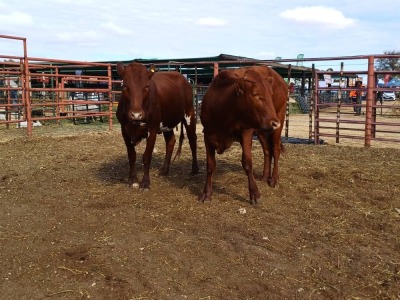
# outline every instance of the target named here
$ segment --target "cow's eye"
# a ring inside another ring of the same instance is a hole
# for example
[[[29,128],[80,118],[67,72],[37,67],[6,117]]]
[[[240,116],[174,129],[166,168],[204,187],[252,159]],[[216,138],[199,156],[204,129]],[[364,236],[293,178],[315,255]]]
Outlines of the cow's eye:
[[[146,86],[143,88],[144,92],[148,92],[149,88],[149,86]]]

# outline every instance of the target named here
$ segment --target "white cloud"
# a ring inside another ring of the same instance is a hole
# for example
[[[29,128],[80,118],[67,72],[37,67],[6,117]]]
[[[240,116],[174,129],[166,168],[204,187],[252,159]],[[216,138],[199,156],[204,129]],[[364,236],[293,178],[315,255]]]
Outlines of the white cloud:
[[[400,11],[400,1],[392,1],[390,5],[375,6],[368,1],[358,3],[340,0],[327,2],[313,0],[281,1],[248,0],[245,6],[243,0],[203,0],[200,7],[196,1],[190,0],[183,1],[179,0],[130,1],[126,0],[115,1],[101,0],[16,0],[0,0],[0,34],[28,38],[28,54],[36,57],[69,58],[80,60],[113,60],[135,58],[168,58],[213,56],[222,53],[264,59],[273,59],[278,56],[285,58],[296,58],[297,53],[304,53],[306,57],[319,57],[381,53],[386,50],[399,50],[399,40],[389,34],[398,28],[398,16],[396,12]],[[21,49],[19,42],[13,47],[8,47],[8,40],[0,38],[0,54],[20,55]],[[164,47],[154,47],[155,40]],[[350,28],[345,33],[339,28]],[[346,47],[336,47],[340,43]]]
[[[95,1],[93,0],[82,0],[78,1],[74,0],[42,0],[43,3],[47,3],[51,5],[52,4],[70,4],[82,6],[83,5],[95,5]]]
[[[197,20],[197,24],[204,26],[213,27],[221,27],[226,25],[227,23],[227,22],[221,19],[216,18],[212,17],[204,17],[206,18],[201,18]]]
[[[132,32],[131,31],[115,24],[115,23],[110,21],[101,25],[101,27],[109,29],[118,34],[123,35],[128,35]]]
[[[342,12],[334,8],[321,6],[311,6],[309,7],[301,7],[284,11],[280,13],[280,17],[296,21],[296,22],[301,23],[315,24],[324,25],[330,28],[337,28],[339,29],[346,28],[356,23],[355,19],[348,18],[344,16]]]
[[[15,25],[28,25],[32,23],[33,21],[32,17],[29,15],[25,13],[19,12],[14,12],[10,14],[0,14],[0,24]]]
[[[67,32],[61,32],[56,34],[56,38],[61,41],[85,41],[89,43],[94,40],[98,40],[102,37],[97,32],[93,31],[77,32],[69,31]]]

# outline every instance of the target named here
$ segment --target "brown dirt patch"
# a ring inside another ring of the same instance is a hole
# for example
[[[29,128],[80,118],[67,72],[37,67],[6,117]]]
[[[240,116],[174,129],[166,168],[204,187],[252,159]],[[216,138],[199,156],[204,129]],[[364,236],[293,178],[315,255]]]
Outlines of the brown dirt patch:
[[[258,182],[263,198],[259,205],[251,206],[248,201],[247,181],[240,163],[240,148],[237,144],[217,159],[213,201],[201,204],[196,200],[203,188],[205,177],[205,153],[201,134],[199,134],[199,160],[202,174],[190,176],[189,146],[185,140],[182,156],[172,165],[169,177],[159,177],[156,170],[161,167],[164,153],[162,138],[158,139],[151,172],[152,189],[143,193],[127,188],[127,159],[122,139],[117,129],[113,132],[82,133],[78,135],[35,137],[29,141],[23,138],[9,139],[0,144],[0,267],[0,299],[303,299],[400,299],[400,271],[400,149],[335,146],[287,145],[287,152],[281,161],[281,183],[274,189]],[[261,150],[259,144],[254,142],[254,158],[257,175],[261,170]],[[246,208],[245,215],[238,212],[240,208]]]

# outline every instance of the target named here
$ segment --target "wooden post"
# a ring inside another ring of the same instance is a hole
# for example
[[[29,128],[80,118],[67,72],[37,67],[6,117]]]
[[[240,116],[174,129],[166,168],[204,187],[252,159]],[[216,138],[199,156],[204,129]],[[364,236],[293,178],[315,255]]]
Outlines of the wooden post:
[[[372,56],[368,57],[368,74],[367,89],[366,110],[365,136],[365,147],[370,147],[371,143],[372,120],[372,116],[373,94],[374,96],[373,90],[375,86],[374,67],[374,58],[375,57]]]
[[[341,62],[340,77],[339,81],[338,100],[337,110],[336,119],[336,143],[339,143],[340,135],[340,127],[341,109],[341,83],[343,74],[344,64],[345,63]]]
[[[312,64],[312,76],[313,77],[309,78],[309,84],[308,89],[310,96],[309,116],[309,140],[311,143],[311,141],[313,137],[313,124],[314,104],[314,86],[315,68],[315,64]]]
[[[111,131],[113,128],[113,108],[112,89],[112,71],[111,64],[108,64],[107,70],[108,80],[108,96],[109,114],[109,130]]]
[[[288,88],[287,96],[286,115],[285,120],[286,118],[285,129],[285,136],[286,140],[288,140],[289,130],[289,109],[290,111],[289,102],[289,90]],[[288,84],[290,84],[291,74],[291,64],[289,64],[288,67]]]
[[[218,74],[219,68],[219,64],[216,62],[214,62],[213,66],[214,64],[214,79]]]
[[[318,103],[319,99],[318,90],[319,80],[317,72],[314,72],[314,85],[313,87],[314,91],[313,95],[314,93],[314,143],[315,145],[319,145],[320,144],[319,137],[319,107]]]
[[[31,107],[30,90],[29,85],[30,81],[29,70],[29,65],[28,61],[27,52],[26,39],[23,40],[24,48],[24,56],[23,61],[21,65],[21,71],[22,77],[21,75],[23,90],[22,97],[24,97],[23,102],[25,106],[25,117],[27,124],[27,134],[30,139],[32,136],[32,112]]]

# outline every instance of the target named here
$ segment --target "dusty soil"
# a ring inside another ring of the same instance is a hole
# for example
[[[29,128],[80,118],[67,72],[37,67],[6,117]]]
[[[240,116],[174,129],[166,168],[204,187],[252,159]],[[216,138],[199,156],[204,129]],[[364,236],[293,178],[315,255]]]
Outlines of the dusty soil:
[[[85,132],[51,136],[34,135],[33,139],[4,139],[0,146],[0,299],[400,299],[400,149],[353,147],[327,144],[319,146],[287,144],[285,156],[281,160],[281,182],[275,189],[258,182],[263,199],[256,207],[248,203],[247,181],[240,163],[240,149],[238,144],[218,158],[212,202],[200,203],[196,200],[203,188],[205,177],[205,154],[201,133],[198,142],[201,174],[190,176],[189,146],[185,139],[182,156],[172,165],[169,177],[159,177],[157,172],[162,163],[164,152],[162,138],[158,138],[151,171],[151,190],[141,193],[127,187],[127,158],[120,133],[117,127],[113,132]],[[255,141],[254,156],[256,175],[261,171],[261,148]],[[143,152],[143,142],[138,151]]]

